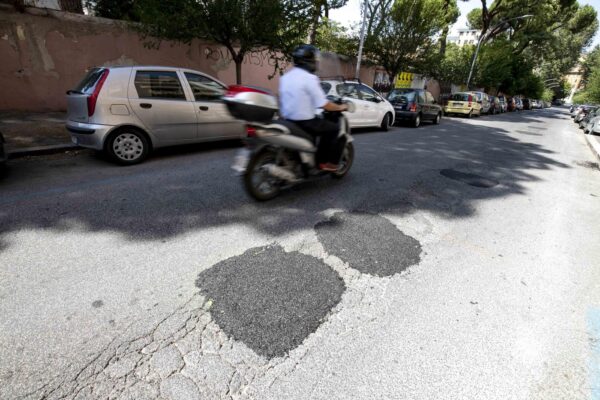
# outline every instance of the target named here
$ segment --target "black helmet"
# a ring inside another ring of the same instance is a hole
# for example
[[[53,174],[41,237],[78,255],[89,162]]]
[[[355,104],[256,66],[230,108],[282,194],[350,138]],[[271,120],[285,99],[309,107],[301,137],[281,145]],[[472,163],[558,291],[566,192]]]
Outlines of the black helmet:
[[[300,68],[304,69],[311,73],[315,72],[317,68],[317,64],[319,59],[320,54],[319,49],[312,45],[304,44],[295,48],[292,54],[293,61],[296,66]]]

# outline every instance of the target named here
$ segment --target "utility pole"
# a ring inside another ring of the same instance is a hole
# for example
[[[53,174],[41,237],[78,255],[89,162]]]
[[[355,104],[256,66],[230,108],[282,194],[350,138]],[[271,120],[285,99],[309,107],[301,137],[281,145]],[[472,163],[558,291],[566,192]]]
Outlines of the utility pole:
[[[363,0],[362,5],[362,21],[360,35],[360,39],[356,67],[355,78],[358,79],[360,75],[360,69],[363,49],[365,36],[365,31],[367,19],[368,4],[368,0]]]

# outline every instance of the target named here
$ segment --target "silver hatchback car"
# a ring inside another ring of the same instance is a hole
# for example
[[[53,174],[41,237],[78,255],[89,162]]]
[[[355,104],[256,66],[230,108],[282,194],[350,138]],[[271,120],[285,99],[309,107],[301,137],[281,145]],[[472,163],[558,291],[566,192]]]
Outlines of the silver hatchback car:
[[[115,161],[121,164],[135,164],[144,160],[152,149],[167,146],[228,139],[240,139],[246,136],[244,123],[232,117],[221,99],[227,89],[225,84],[203,73],[189,69],[150,66],[92,68],[74,89],[67,92],[68,113],[66,126],[74,143],[83,147],[104,151]]]

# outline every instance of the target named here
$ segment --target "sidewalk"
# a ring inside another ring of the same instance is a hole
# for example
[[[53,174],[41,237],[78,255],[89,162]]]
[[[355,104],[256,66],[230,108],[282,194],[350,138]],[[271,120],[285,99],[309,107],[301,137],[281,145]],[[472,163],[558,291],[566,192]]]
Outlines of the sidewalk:
[[[598,160],[599,162],[600,160],[600,136],[592,134],[584,134],[584,136],[590,148]]]
[[[3,112],[0,112],[0,129],[6,141],[6,150],[9,154],[9,158],[15,158],[33,155],[49,154],[78,148],[72,142],[69,134],[65,127],[66,113],[57,112],[39,113],[13,112]]]

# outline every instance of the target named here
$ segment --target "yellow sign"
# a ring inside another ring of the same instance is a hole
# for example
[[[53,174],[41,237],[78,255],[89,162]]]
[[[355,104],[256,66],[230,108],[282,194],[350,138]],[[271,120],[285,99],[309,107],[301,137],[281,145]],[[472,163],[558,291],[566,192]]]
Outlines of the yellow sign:
[[[397,75],[396,80],[395,87],[398,88],[411,88],[414,75],[415,74],[408,72],[402,72]]]

